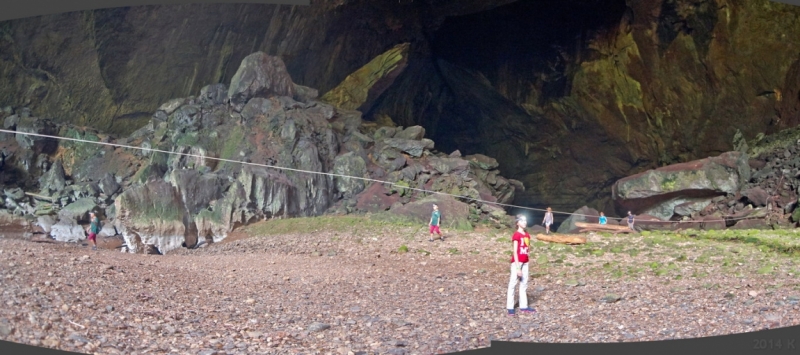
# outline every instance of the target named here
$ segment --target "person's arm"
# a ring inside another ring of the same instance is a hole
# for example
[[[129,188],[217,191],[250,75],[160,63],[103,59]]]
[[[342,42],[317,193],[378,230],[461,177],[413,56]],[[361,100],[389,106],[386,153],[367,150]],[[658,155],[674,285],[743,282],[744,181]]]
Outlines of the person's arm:
[[[513,241],[512,253],[515,265],[519,263],[519,258],[516,252],[516,251],[518,248],[519,242],[516,240]]]
[[[521,262],[519,261],[519,257],[517,253],[519,242],[521,241],[515,240],[513,242],[513,247],[512,252],[515,268],[517,272],[518,276],[521,275]]]

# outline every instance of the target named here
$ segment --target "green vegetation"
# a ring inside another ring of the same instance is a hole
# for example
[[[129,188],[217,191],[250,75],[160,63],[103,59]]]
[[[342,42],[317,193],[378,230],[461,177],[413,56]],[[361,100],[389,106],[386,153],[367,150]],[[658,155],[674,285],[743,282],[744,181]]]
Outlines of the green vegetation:
[[[243,128],[239,126],[235,126],[228,135],[225,140],[225,142],[220,153],[220,158],[223,159],[238,160],[238,155],[241,144],[245,141],[245,133]],[[228,165],[233,164],[228,162],[222,162],[218,166],[218,170],[219,170]]]
[[[738,230],[716,231],[685,230],[676,232],[654,231],[637,235],[600,235],[599,238],[581,245],[569,245],[532,241],[531,277],[562,275],[565,281],[580,277],[590,277],[596,280],[637,280],[644,276],[659,277],[659,283],[668,284],[682,279],[703,280],[706,288],[715,288],[713,275],[744,277],[782,276],[800,273],[800,230]],[[323,216],[319,217],[275,220],[258,223],[245,228],[254,235],[263,236],[286,234],[312,234],[324,232],[335,236],[339,242],[356,243],[367,247],[374,238],[392,241],[398,253],[412,256],[445,255],[457,255],[482,258],[485,254],[503,273],[512,253],[510,239],[507,234],[491,232],[461,231],[449,235],[445,243],[430,243],[430,252],[419,247],[429,248],[427,230],[424,225],[380,219],[364,216]]]
[[[323,231],[336,232],[349,232],[355,234],[359,234],[359,232],[373,232],[364,234],[374,234],[386,228],[406,226],[408,224],[399,224],[382,221],[377,221],[361,216],[322,216],[318,217],[297,218],[283,219],[274,219],[253,224],[246,227],[242,230],[255,236],[261,236],[291,234],[309,234]]]

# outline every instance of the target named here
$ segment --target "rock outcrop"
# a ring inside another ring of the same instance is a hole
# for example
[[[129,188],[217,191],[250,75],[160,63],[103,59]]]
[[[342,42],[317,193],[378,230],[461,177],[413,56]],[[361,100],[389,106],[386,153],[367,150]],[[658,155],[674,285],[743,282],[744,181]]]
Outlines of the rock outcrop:
[[[575,233],[582,229],[575,225],[576,222],[591,223],[598,223],[599,219],[599,212],[591,207],[583,206],[575,211],[564,220],[559,226],[556,232],[558,233],[567,234]]]
[[[723,153],[719,156],[683,163],[675,164],[647,171],[618,180],[612,187],[612,198],[619,207],[617,212],[630,210],[637,214],[644,213],[666,220],[670,219],[676,214],[685,216],[703,209],[714,197],[737,193],[751,177],[746,154],[735,151]]]
[[[800,160],[794,156],[800,149],[800,128],[793,128],[743,144],[746,154],[738,151],[724,153],[720,156],[686,163],[672,165],[621,179],[614,187],[619,205],[631,207],[637,214],[637,225],[643,229],[670,229],[687,228],[720,229],[728,228],[743,229],[778,228],[796,225],[800,218],[798,214],[798,197],[800,193]],[[706,197],[697,196],[702,190]],[[752,156],[745,163],[743,159],[748,156]]]
[[[509,203],[522,184],[499,176],[497,161],[487,156],[453,157],[433,151],[434,142],[426,138],[424,128],[417,126],[373,129],[362,121],[360,112],[338,108],[317,100],[313,89],[294,84],[281,59],[258,52],[246,57],[233,79],[231,88],[217,83],[203,87],[198,96],[173,99],[161,104],[147,124],[122,140],[86,129],[25,116],[28,129],[38,133],[54,133],[82,141],[16,140],[5,149],[7,169],[0,171],[2,180],[16,171],[35,177],[30,197],[20,186],[6,189],[5,207],[21,215],[39,215],[38,225],[58,241],[84,241],[89,210],[97,212],[104,219],[104,235],[122,235],[126,251],[163,254],[180,247],[193,247],[222,240],[237,226],[264,219],[316,216],[328,213],[354,213],[387,212],[407,219],[415,219],[423,204],[440,200],[452,228],[470,228],[474,222],[502,223],[506,212],[491,202]],[[43,145],[34,157],[13,155],[25,143],[31,152],[37,143]],[[425,197],[433,191],[456,195],[448,197]],[[107,142],[132,147],[102,146],[90,142]]]
[[[152,113],[167,98],[195,95],[221,97],[218,85],[202,91],[207,83],[231,83],[241,61],[255,50],[281,57],[294,82],[280,89],[302,104],[321,97],[344,108],[361,110],[368,122],[388,117],[402,127],[423,126],[440,151],[460,150],[466,154],[483,153],[497,158],[505,175],[525,182],[530,187],[519,195],[519,205],[551,205],[558,210],[572,210],[585,204],[607,211],[614,207],[609,191],[613,182],[632,173],[715,155],[732,149],[731,140],[738,130],[746,140],[800,123],[798,93],[800,30],[795,21],[800,12],[796,7],[769,0],[730,0],[723,3],[681,0],[588,2],[575,0],[548,2],[502,0],[482,1],[336,1],[293,7],[261,4],[204,4],[106,9],[53,15],[7,22],[0,44],[0,97],[8,99],[0,104],[29,108],[28,117],[47,117],[124,136],[150,122]],[[4,127],[26,126],[22,112],[4,120]]]

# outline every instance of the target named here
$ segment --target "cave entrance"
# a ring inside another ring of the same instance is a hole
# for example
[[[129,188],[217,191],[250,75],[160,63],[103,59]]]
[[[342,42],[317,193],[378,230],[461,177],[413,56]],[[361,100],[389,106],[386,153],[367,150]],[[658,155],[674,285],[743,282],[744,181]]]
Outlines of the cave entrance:
[[[400,126],[420,125],[426,128],[426,136],[436,141],[436,150],[447,153],[458,150],[463,154],[481,153],[498,159],[503,176],[525,181],[535,167],[525,163],[529,148],[539,144],[536,139],[560,128],[548,123],[541,109],[553,100],[570,95],[572,74],[582,61],[593,59],[600,54],[589,48],[589,41],[600,34],[615,31],[629,11],[624,0],[587,1],[577,0],[547,1],[523,0],[482,12],[447,18],[428,38],[427,43],[413,45],[408,66],[365,116],[373,119],[382,114],[388,115]]]

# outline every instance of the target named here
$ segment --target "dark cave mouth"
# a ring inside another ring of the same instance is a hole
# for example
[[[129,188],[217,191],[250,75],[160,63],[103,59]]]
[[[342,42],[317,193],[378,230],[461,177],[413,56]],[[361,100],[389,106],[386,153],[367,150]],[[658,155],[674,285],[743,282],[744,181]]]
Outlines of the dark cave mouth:
[[[526,136],[493,125],[492,120],[516,121],[513,126],[526,130],[547,129],[530,123],[543,120],[523,107],[531,105],[541,107],[570,94],[572,73],[585,61],[597,58],[600,54],[587,47],[592,39],[618,27],[630,10],[623,0],[575,0],[553,1],[522,0],[481,12],[460,16],[448,17],[427,39],[425,44],[413,45],[408,67],[376,101],[375,105],[365,110],[365,119],[372,120],[385,113],[401,126],[421,125],[426,129],[426,135],[435,141],[437,150],[448,153],[458,150],[463,154],[481,153],[490,156],[495,149],[488,146],[504,140],[514,140],[522,145]],[[508,177],[519,179],[524,174],[509,163],[510,157],[494,157],[501,161],[501,172]],[[486,131],[495,131],[489,134],[493,142],[487,142]],[[520,153],[512,155],[517,159],[525,156]]]
[[[540,86],[542,94],[539,101],[565,96],[569,89],[569,67],[589,58],[595,53],[586,49],[589,40],[598,32],[617,26],[628,9],[624,0],[574,0],[552,1],[522,0],[476,14],[447,18],[439,29],[435,32],[431,41],[432,53],[435,58],[445,60],[456,65],[480,72],[495,85],[501,79],[500,68],[520,74],[520,79],[530,81]],[[544,74],[546,80],[536,79]]]

